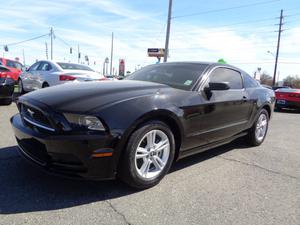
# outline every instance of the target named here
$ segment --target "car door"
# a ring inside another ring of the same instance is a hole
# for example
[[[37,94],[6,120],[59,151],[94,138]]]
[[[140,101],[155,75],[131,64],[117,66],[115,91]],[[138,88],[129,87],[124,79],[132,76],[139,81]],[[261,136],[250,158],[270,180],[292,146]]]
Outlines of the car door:
[[[198,122],[199,131],[198,133],[201,138],[205,139],[210,143],[218,141],[233,136],[237,134],[245,129],[250,115],[251,106],[248,101],[248,95],[244,88],[241,73],[237,70],[227,67],[216,67],[211,71],[206,79],[201,86],[199,93],[204,100],[203,109],[203,114]],[[217,84],[220,83],[228,84],[228,90],[210,90],[210,84]]]
[[[41,62],[35,62],[24,74],[23,73],[21,77],[23,85],[23,86],[26,91],[30,91],[34,90],[34,78],[36,75],[37,68],[39,67],[40,63]]]
[[[48,62],[44,62],[39,66],[38,71],[36,83],[37,88],[39,89],[43,87],[44,82],[47,82],[49,85],[51,82],[50,83],[52,67],[50,63]]]

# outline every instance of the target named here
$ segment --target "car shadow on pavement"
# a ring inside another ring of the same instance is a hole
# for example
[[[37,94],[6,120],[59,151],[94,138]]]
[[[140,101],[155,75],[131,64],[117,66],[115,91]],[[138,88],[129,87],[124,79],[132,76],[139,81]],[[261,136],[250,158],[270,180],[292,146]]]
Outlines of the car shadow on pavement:
[[[277,109],[276,109],[273,111],[279,113],[292,114],[300,114],[300,108],[299,110],[295,109],[284,108],[279,110]]]
[[[129,195],[138,192],[119,181],[97,181],[75,180],[63,178],[56,176],[50,175],[23,159],[19,154],[16,146],[13,146],[0,149],[0,214],[11,214],[61,209],[87,204],[94,202],[103,201]],[[171,169],[170,173],[174,172],[201,162],[236,148],[245,148],[245,146],[238,141],[221,147],[220,147],[183,159],[175,163]]]

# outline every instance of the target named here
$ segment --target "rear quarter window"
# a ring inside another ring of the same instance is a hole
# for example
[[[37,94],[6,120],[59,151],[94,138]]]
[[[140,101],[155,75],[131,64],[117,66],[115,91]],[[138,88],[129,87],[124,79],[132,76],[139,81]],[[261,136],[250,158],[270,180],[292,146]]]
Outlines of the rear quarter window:
[[[245,89],[246,88],[254,88],[259,86],[258,82],[253,78],[249,75],[247,74],[243,74],[244,82]]]

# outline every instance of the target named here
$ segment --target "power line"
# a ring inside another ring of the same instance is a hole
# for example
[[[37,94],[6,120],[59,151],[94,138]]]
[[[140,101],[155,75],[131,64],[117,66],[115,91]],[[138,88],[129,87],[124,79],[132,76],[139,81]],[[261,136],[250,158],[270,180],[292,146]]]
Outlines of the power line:
[[[231,10],[235,9],[246,8],[254,6],[269,4],[280,1],[282,0],[268,0],[270,1],[259,2],[248,4],[237,6],[225,8],[213,10],[204,11],[196,13],[194,13],[183,15],[175,16],[171,18],[174,19],[175,19],[188,17],[201,15],[206,14],[219,12]]]
[[[255,23],[255,24],[267,21],[273,21],[277,18],[271,17],[273,18],[268,17],[270,18],[265,18],[254,20],[248,20],[235,23],[229,24],[219,25],[217,26],[203,27],[203,29],[209,28],[210,29],[215,29],[227,27],[230,27],[238,25],[250,24]],[[188,30],[183,30],[180,32],[185,32]],[[274,26],[273,24],[272,26]]]
[[[72,46],[68,44],[68,43],[58,36],[56,34],[56,39],[57,39],[67,46],[71,48],[74,48]]]
[[[47,36],[49,36],[49,33],[42,35],[28,39],[22,41],[10,43],[8,44],[1,44],[3,45],[10,46],[17,45],[27,42],[41,38]]]

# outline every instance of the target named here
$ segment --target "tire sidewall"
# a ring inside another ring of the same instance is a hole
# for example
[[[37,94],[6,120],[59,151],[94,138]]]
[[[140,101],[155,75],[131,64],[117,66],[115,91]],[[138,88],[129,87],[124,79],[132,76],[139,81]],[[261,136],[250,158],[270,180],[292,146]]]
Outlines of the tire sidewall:
[[[252,133],[253,131],[254,142],[255,140],[256,145],[259,145],[263,143],[266,137],[268,132],[269,122],[269,115],[267,111],[265,109],[261,109],[255,122],[253,128]],[[267,119],[267,124],[266,131],[262,140],[260,142],[257,138],[255,134],[256,130],[256,127],[259,119],[261,115],[261,114],[265,114]]]
[[[175,151],[175,143],[174,136],[171,131],[169,127],[165,124],[159,121],[153,121],[146,124],[134,132],[131,136],[126,148],[128,164],[128,169],[129,175],[133,182],[129,185],[139,188],[147,188],[156,185],[165,175],[169,170],[171,166],[174,159]],[[150,179],[146,179],[140,176],[136,170],[135,161],[135,156],[137,148],[141,140],[144,136],[147,133],[152,130],[160,130],[164,132],[167,136],[170,143],[170,147],[169,158],[166,165],[159,175],[155,177]]]

